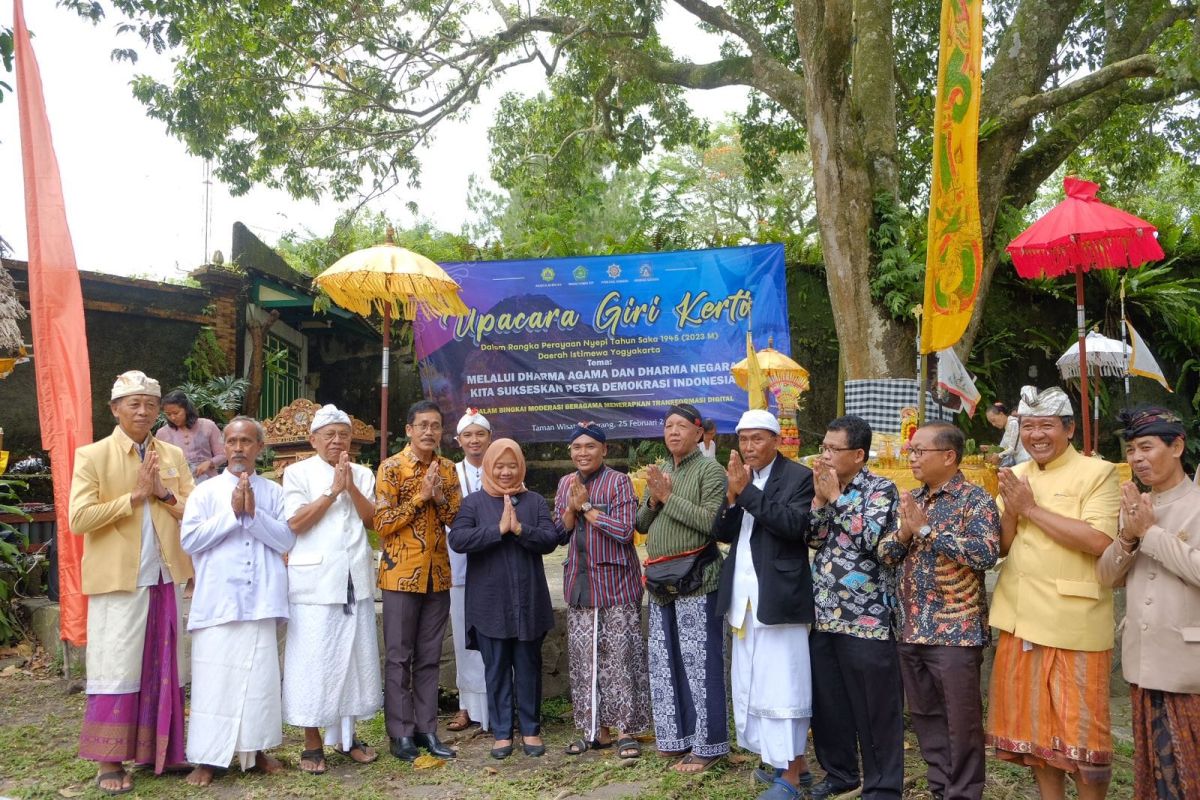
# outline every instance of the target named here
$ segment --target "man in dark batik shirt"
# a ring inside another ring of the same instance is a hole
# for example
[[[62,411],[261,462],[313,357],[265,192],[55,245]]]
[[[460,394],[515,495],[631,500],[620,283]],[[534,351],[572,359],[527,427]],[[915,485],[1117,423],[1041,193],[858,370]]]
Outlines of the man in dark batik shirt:
[[[985,775],[984,735],[980,680],[983,648],[990,642],[984,572],[995,564],[999,550],[999,511],[992,497],[982,488],[966,482],[959,468],[965,444],[963,433],[950,423],[936,421],[917,430],[910,444],[909,462],[922,487],[901,496],[897,527],[879,543],[880,561],[898,567],[898,608],[900,669],[912,723],[927,767],[927,781],[934,796],[950,800],[977,800],[982,797]]]
[[[859,785],[858,752],[862,752],[863,798],[900,798],[903,781],[903,702],[895,640],[892,629],[893,571],[879,562],[876,552],[880,540],[894,527],[897,510],[897,489],[892,482],[866,469],[872,433],[865,419],[847,415],[829,423],[814,468],[814,490],[809,545],[817,550],[812,563],[816,620],[810,640],[814,700],[812,725],[816,757],[828,775],[811,790],[817,800],[852,790]]]

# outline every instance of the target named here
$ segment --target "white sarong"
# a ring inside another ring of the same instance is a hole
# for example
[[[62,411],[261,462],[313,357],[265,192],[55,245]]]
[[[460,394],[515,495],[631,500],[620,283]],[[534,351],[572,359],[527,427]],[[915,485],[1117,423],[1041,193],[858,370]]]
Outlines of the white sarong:
[[[450,586],[450,610],[451,628],[455,654],[456,672],[456,686],[459,693],[459,708],[466,711],[472,720],[478,722],[484,731],[489,730],[488,707],[484,666],[481,653],[466,647],[465,600],[465,586]]]
[[[192,691],[186,750],[188,762],[200,765],[228,768],[237,752],[244,772],[254,765],[256,753],[278,746],[282,741],[280,681],[276,618],[262,620],[231,622],[192,631]]]
[[[125,694],[138,692],[140,688],[144,646],[149,606],[149,587],[141,587],[131,592],[112,592],[88,596],[86,667],[86,694]],[[177,637],[177,658],[180,686],[185,684],[188,673],[182,647],[185,638],[182,634]],[[181,586],[176,584],[177,631],[183,631]]]
[[[352,614],[346,614],[343,605],[311,604],[290,604],[285,647],[282,706],[284,722],[300,727],[325,728],[324,743],[348,751],[354,746],[354,722],[375,717],[383,702],[374,600],[368,597],[355,603]]]
[[[812,714],[812,692],[808,642],[809,626],[800,624],[778,625],[762,625],[749,607],[743,619],[742,636],[735,630],[732,636],[731,688],[738,743],[742,748],[759,754],[763,761],[778,769],[786,769],[790,762],[806,752],[808,730]]]

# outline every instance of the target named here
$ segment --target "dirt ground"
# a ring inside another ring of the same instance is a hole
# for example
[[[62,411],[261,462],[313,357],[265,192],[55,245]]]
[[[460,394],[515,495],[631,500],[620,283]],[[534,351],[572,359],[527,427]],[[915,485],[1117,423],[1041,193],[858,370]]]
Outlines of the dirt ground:
[[[382,751],[378,762],[361,767],[338,755],[328,755],[329,773],[313,777],[297,771],[301,741],[299,730],[285,727],[285,743],[273,753],[289,768],[278,776],[266,776],[232,770],[202,793],[216,800],[236,798],[425,798],[432,800],[491,798],[502,800],[613,800],[636,797],[645,800],[705,800],[754,798],[760,789],[751,778],[758,759],[737,750],[721,765],[698,777],[675,775],[655,753],[652,738],[643,743],[645,755],[637,761],[620,760],[611,749],[569,758],[562,750],[577,735],[570,722],[570,706],[559,699],[544,703],[546,756],[537,760],[517,753],[501,763],[490,758],[491,737],[486,735],[444,733],[444,739],[458,749],[458,758],[429,769],[418,769],[387,755],[382,716],[360,726],[360,735]],[[85,698],[35,659],[32,667],[4,670],[0,677],[0,798],[96,798],[104,796],[93,784],[94,766],[76,758],[79,725]],[[990,760],[986,799],[995,800],[1037,797],[1027,771]],[[128,797],[163,798],[193,797],[202,792],[187,786],[179,775],[159,777],[141,771],[135,775],[135,792]],[[908,735],[905,800],[929,800],[919,756],[912,734]],[[1131,797],[1128,744],[1118,736],[1116,777],[1109,797],[1121,800]],[[1118,701],[1116,726],[1122,726]]]

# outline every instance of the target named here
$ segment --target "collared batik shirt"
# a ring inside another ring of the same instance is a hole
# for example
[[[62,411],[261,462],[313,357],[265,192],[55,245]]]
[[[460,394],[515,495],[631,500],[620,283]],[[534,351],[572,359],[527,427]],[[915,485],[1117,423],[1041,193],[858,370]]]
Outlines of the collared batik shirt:
[[[807,543],[817,551],[813,561],[813,577],[816,621],[814,630],[852,635],[862,638],[883,640],[892,639],[892,607],[894,603],[894,577],[892,569],[880,563],[876,554],[878,543],[893,528],[898,511],[898,493],[893,481],[873,474],[865,468],[855,476],[836,500],[812,511],[812,526]]]
[[[932,492],[925,486],[913,491],[912,496],[926,511],[931,534],[925,538],[916,533],[907,545],[897,540],[899,524],[880,542],[879,555],[884,564],[898,566],[898,593],[897,620],[901,643],[958,646],[982,646],[990,642],[985,581],[985,571],[993,566],[998,558],[1000,526],[998,509],[994,500],[983,488],[967,482],[959,471],[943,486]]]

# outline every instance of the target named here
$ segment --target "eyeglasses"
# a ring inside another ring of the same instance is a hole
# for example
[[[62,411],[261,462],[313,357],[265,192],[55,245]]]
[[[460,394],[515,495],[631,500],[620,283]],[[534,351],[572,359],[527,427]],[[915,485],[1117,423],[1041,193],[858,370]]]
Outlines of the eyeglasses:
[[[442,429],[442,424],[440,423],[420,422],[422,423],[415,423],[410,425],[414,430],[422,432],[441,431]]]
[[[910,458],[914,457],[919,458],[923,457],[924,454],[930,452],[947,452],[953,449],[951,448],[932,448],[910,447],[908,452]]]
[[[841,447],[823,444],[818,445],[818,452],[822,454],[828,453],[845,452],[859,449],[861,448]]]

